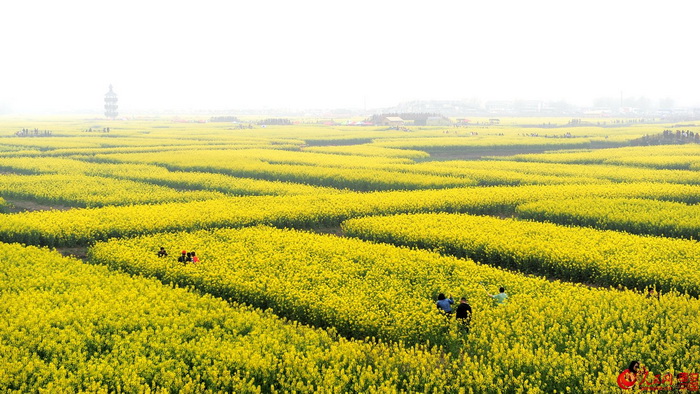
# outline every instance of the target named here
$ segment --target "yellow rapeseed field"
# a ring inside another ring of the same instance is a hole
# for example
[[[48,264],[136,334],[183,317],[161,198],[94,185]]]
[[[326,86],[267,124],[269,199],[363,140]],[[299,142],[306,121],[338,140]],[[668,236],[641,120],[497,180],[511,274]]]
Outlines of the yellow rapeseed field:
[[[603,229],[617,230],[637,234],[647,234],[670,237],[679,237],[697,240],[700,238],[700,211],[696,205],[669,201],[663,201],[644,199],[612,198],[577,198],[575,199],[559,200],[535,201],[519,205],[516,210],[517,214],[521,218],[579,226],[588,226]]]
[[[643,290],[648,287],[666,291],[675,290],[695,296],[700,295],[700,273],[697,268],[700,257],[700,245],[695,241],[627,234],[623,232],[561,226],[556,224],[494,218],[489,216],[460,215],[441,213],[362,218],[350,220],[343,224],[344,230],[350,235],[371,240],[409,246],[433,249],[445,253],[470,258],[493,265],[564,279],[614,287],[620,285]]]
[[[367,243],[357,240],[263,227],[252,228],[163,234],[127,240],[115,240],[94,245],[90,250],[90,260],[130,273],[156,277],[166,283],[193,287],[208,294],[253,305],[303,323],[332,328],[340,334],[357,338],[369,337],[409,345],[417,343],[440,344],[446,354],[457,355],[455,370],[463,358],[471,359],[478,369],[496,375],[496,385],[505,391],[530,390],[534,392],[566,391],[566,387],[575,392],[607,392],[625,360],[644,359],[651,369],[693,370],[700,362],[700,346],[697,342],[700,323],[697,319],[677,319],[678,316],[695,316],[700,310],[700,301],[685,295],[666,293],[652,300],[637,292],[597,289],[526,276],[431,252]],[[460,330],[454,321],[439,314],[435,306],[436,295],[441,292],[456,298],[465,296],[473,307],[473,320],[468,334]],[[179,263],[176,257],[182,249],[194,250],[201,260],[197,263]],[[503,305],[494,305],[487,293],[496,293],[504,285],[510,298]],[[167,258],[156,257],[160,245],[171,253]],[[475,391],[490,391],[489,386],[472,386]],[[413,225],[413,231],[418,234],[421,227]]]
[[[472,119],[472,123],[450,126],[361,126],[294,119],[290,126],[261,126],[253,116],[232,124],[201,115],[191,119],[149,116],[126,119],[0,117],[0,392],[104,392],[399,393],[619,393],[617,378],[632,360],[638,360],[654,374],[700,373],[700,291],[697,206],[700,202],[700,145],[631,146],[676,126],[650,120],[598,119]],[[436,310],[439,293],[468,300],[473,312],[468,328]],[[197,251],[198,263],[177,262],[182,251]],[[503,286],[509,298],[501,305],[490,298]],[[166,258],[156,256],[160,246],[170,252]]]

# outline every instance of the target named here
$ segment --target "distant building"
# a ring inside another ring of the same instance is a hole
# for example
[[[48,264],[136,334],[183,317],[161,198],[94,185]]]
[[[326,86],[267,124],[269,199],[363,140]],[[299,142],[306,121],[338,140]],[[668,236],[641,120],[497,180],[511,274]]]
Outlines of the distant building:
[[[118,110],[118,103],[117,105],[118,100],[117,95],[113,91],[112,85],[110,83],[109,88],[109,92],[105,96],[105,117],[113,119],[118,116],[117,108]]]
[[[385,126],[403,126],[405,122],[402,118],[398,117],[385,117],[382,121],[382,125]]]

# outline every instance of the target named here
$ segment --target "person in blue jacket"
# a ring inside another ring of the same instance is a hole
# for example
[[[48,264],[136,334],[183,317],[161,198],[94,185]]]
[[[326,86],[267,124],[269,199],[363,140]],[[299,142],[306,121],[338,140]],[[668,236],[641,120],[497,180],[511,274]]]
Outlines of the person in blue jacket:
[[[441,311],[448,315],[452,314],[452,305],[454,304],[454,300],[451,297],[447,298],[445,296],[442,292],[438,296],[438,300],[436,303],[437,308]]]

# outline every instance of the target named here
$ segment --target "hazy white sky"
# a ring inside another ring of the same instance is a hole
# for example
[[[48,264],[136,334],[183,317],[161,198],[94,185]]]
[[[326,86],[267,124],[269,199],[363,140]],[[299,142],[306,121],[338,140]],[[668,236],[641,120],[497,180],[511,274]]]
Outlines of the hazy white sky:
[[[110,83],[118,95],[121,114],[146,109],[353,108],[393,106],[401,101],[419,99],[505,98],[563,99],[584,105],[599,97],[642,96],[655,100],[670,97],[679,105],[700,105],[697,42],[699,35],[697,2],[685,0],[647,1],[585,0],[554,1],[522,0],[481,1],[283,0],[256,1],[66,0],[5,1],[0,7],[0,107],[27,112],[81,110],[100,111]]]

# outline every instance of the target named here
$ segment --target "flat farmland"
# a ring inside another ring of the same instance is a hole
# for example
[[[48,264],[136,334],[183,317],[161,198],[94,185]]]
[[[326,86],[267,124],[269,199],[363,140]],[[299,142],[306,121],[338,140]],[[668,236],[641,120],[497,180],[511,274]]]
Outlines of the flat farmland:
[[[525,119],[510,119],[499,125],[389,128],[385,127],[306,124],[244,128],[225,122],[176,122],[169,120],[17,119],[0,117],[0,306],[0,392],[266,392],[596,393],[619,392],[619,378],[632,360],[640,361],[650,373],[636,384],[636,390],[670,390],[700,374],[700,221],[700,145],[690,139],[667,145],[633,146],[634,141],[674,128],[674,124],[616,124],[612,126],[572,126],[560,118],[546,123],[560,126],[534,130]],[[455,310],[463,297],[472,309],[466,321],[437,309],[440,294],[453,301]],[[26,128],[51,129],[51,134],[19,137],[14,132]],[[492,297],[502,288],[508,297],[502,304]],[[685,132],[700,133],[700,126],[685,126]]]

